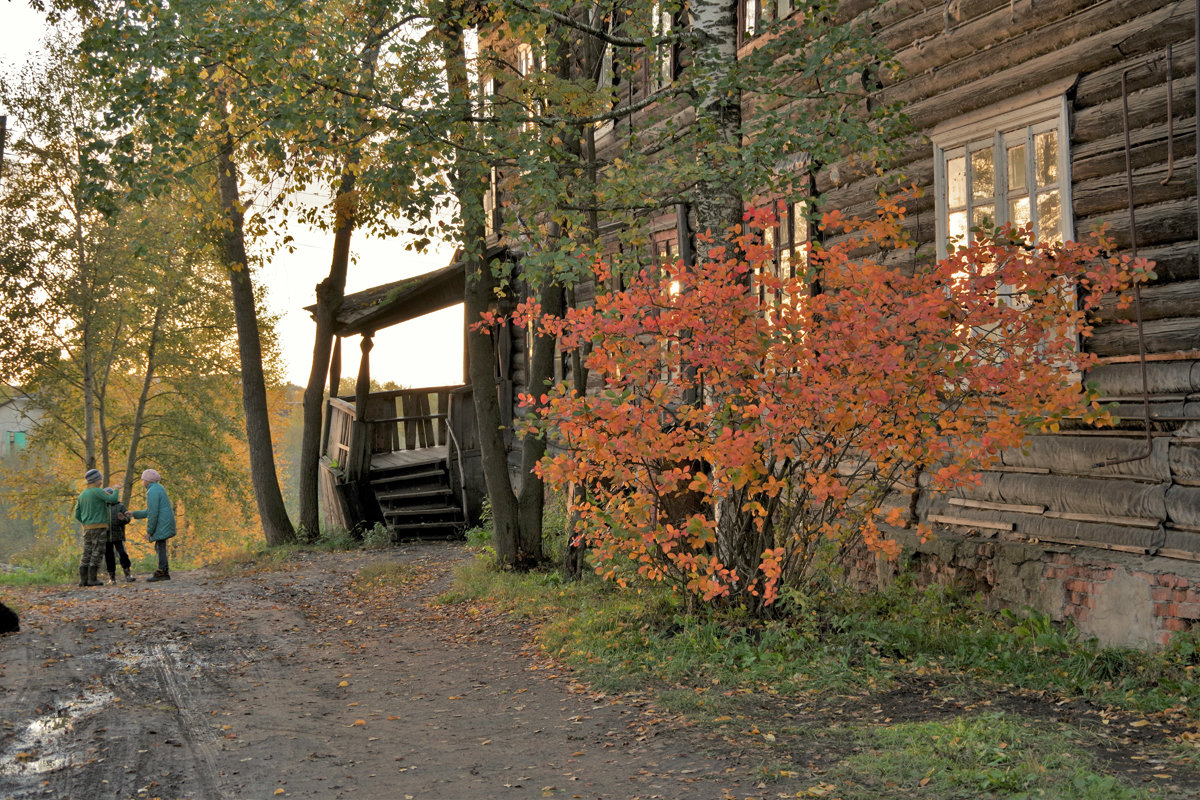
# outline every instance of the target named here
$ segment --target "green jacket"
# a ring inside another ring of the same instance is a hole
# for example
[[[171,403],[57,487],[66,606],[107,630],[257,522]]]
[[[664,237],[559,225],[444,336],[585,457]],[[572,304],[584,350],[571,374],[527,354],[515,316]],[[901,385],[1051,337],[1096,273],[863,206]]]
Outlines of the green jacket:
[[[165,488],[159,483],[155,482],[149,485],[146,495],[147,499],[147,509],[131,512],[131,516],[138,519],[146,519],[148,539],[154,541],[164,540],[176,536],[176,529],[175,516]]]
[[[84,525],[108,524],[110,517],[109,505],[120,503],[119,493],[115,492],[109,494],[99,487],[88,487],[78,497],[74,512],[75,519]]]

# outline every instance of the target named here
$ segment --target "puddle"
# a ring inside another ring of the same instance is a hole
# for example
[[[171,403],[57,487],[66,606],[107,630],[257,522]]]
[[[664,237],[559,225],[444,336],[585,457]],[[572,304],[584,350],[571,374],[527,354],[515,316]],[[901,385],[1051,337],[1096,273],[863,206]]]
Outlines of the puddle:
[[[10,742],[10,746],[0,755],[0,775],[11,776],[25,776],[50,772],[70,764],[70,752],[65,740],[77,722],[99,711],[114,701],[115,696],[107,690],[85,692],[82,697],[63,703],[52,712],[33,720]]]

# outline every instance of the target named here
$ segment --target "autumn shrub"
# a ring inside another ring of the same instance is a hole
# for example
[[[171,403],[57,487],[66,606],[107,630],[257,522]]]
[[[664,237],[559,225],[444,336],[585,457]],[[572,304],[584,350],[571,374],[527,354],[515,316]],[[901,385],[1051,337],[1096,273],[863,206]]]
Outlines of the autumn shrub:
[[[756,241],[753,231],[774,224],[765,214],[749,214],[744,259],[713,257],[689,269],[679,262],[637,275],[623,291],[599,291],[593,305],[550,319],[524,307],[568,349],[579,349],[602,386],[582,396],[563,384],[539,398],[536,426],[554,445],[538,469],[552,488],[581,484],[580,530],[600,574],[624,584],[630,577],[669,583],[694,602],[744,606],[758,616],[769,612],[785,586],[804,591],[820,571],[862,541],[875,552],[895,553],[887,526],[914,526],[915,486],[941,491],[979,479],[978,472],[1033,433],[1057,430],[1065,416],[1105,419],[1078,377],[1094,360],[1077,347],[1075,337],[1089,335],[1088,315],[1106,292],[1119,291],[1150,271],[1146,262],[1107,256],[1099,243],[1028,244],[1021,230],[976,231],[974,243],[933,264],[900,255],[911,245],[903,230],[903,205],[889,200],[871,220],[828,214],[821,225],[834,244],[812,247],[797,278],[773,277],[769,249]],[[596,265],[596,285],[612,286],[606,265]]]

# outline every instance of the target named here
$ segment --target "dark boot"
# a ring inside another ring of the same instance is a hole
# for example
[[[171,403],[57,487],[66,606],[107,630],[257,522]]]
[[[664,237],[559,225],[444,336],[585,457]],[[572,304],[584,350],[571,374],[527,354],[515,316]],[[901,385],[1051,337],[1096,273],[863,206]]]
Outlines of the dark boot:
[[[128,582],[132,582],[136,581],[136,578],[128,567],[124,569],[125,580]]]
[[[153,575],[147,579],[148,582],[163,581],[170,580],[169,570],[160,570],[156,569]]]
[[[78,585],[81,587],[85,587],[90,585],[88,582],[88,568],[85,566],[79,566],[79,576],[80,580]]]
[[[113,571],[108,573],[109,577],[108,583],[111,585],[116,585],[116,575],[115,571]]]
[[[81,582],[79,586],[99,586],[103,585],[97,578],[98,566],[80,567]]]

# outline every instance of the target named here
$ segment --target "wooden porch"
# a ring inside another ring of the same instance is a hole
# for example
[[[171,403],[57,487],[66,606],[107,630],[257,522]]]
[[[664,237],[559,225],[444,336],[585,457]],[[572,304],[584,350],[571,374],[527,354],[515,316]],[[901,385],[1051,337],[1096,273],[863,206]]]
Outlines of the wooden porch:
[[[320,494],[325,525],[355,530],[384,524],[395,539],[458,537],[478,519],[484,497],[470,386],[450,386],[367,393],[364,402],[342,396],[327,399],[321,461]]]

